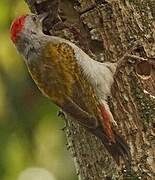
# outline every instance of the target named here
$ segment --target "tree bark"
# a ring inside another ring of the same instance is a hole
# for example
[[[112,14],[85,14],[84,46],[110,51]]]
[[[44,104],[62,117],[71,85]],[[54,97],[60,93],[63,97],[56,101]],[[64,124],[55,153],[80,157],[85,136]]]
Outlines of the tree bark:
[[[84,50],[88,54],[95,59],[101,61],[118,62],[128,50],[133,47],[136,41],[140,46],[135,48],[132,52],[133,55],[139,56],[145,58],[145,62],[139,60],[133,57],[127,57],[127,61],[119,66],[115,75],[115,81],[112,88],[112,95],[109,102],[114,118],[118,125],[117,131],[124,136],[130,147],[132,158],[132,170],[125,169],[123,163],[117,166],[104,147],[101,142],[70,118],[67,121],[67,127],[65,131],[67,135],[68,148],[72,153],[75,162],[77,173],[80,179],[85,180],[120,179],[140,179],[153,180],[155,177],[155,66],[150,61],[154,63],[155,51],[155,4],[154,0],[106,0],[64,0],[61,2],[54,0],[25,0],[28,4],[33,13],[41,14],[47,11],[48,17],[44,23],[46,33],[52,34],[63,37],[72,41]]]

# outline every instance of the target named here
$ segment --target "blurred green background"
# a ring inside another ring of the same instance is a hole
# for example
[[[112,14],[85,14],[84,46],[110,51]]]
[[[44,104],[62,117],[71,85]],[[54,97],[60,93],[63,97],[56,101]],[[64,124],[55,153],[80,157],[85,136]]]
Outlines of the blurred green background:
[[[65,146],[66,142],[65,135],[62,129],[64,125],[63,120],[56,116],[57,110],[56,106],[52,104],[49,100],[43,97],[31,79],[23,61],[10,41],[9,32],[10,25],[13,19],[21,14],[29,12],[27,5],[24,2],[24,0],[0,0],[0,180],[27,180],[25,179],[34,180],[38,179],[41,180],[41,176],[45,180],[76,180],[74,166],[71,157]],[[34,177],[31,179],[30,176]]]

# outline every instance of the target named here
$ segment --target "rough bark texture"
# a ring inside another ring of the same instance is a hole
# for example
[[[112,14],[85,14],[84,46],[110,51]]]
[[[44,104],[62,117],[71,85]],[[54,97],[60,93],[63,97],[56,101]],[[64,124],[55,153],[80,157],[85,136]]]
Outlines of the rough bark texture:
[[[132,157],[132,172],[124,168],[123,163],[118,167],[106,151],[101,142],[71,119],[67,120],[67,126],[66,131],[68,143],[68,148],[72,153],[76,163],[77,173],[82,180],[122,179],[140,179],[153,180],[155,177],[155,98],[155,66],[148,63],[149,59],[154,60],[155,54],[155,1],[153,0],[96,0],[63,0],[60,4],[55,0],[25,0],[29,5],[32,12],[40,14],[47,12],[49,13],[48,17],[44,23],[46,33],[51,33],[65,38],[71,40],[84,50],[84,51],[97,60],[102,61],[117,62],[133,45],[137,41],[141,45],[133,50],[132,54],[140,56],[148,60],[146,63],[136,63],[137,59],[131,58],[119,67],[115,76],[115,81],[112,88],[112,96],[109,100],[111,110],[118,125],[118,130],[126,139],[131,149]],[[146,80],[141,78],[138,74],[146,74],[150,77]]]

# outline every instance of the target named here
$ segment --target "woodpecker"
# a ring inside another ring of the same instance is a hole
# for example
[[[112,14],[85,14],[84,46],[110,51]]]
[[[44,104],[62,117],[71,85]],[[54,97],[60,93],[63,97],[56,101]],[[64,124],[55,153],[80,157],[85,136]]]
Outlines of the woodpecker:
[[[112,84],[114,80],[113,76],[116,70],[117,64],[115,63],[103,63],[95,61],[76,45],[65,39],[55,36],[45,35],[42,31],[42,20],[36,15],[23,15],[14,20],[10,28],[11,39],[15,45],[18,51],[24,58],[24,60],[33,79],[42,93],[50,99],[65,112],[76,120],[89,131],[100,139],[106,148],[118,165],[121,158],[125,162],[129,162],[131,158],[129,147],[123,137],[117,133],[113,125],[115,122],[107,101],[107,99],[110,94]]]

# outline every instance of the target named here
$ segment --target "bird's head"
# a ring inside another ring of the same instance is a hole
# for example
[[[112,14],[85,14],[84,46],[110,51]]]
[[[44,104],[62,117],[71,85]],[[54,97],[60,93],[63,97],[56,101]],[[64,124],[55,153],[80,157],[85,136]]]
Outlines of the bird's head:
[[[14,20],[11,26],[10,31],[11,36],[11,40],[15,43],[21,38],[23,34],[27,34],[27,35],[31,36],[35,34],[40,31],[41,31],[42,27],[41,29],[42,22],[41,24],[42,17],[41,19],[40,16],[36,15],[23,15],[19,17]]]
[[[17,48],[18,50],[27,60],[29,53],[33,53],[33,50],[38,48],[39,45],[38,40],[39,39],[38,37],[42,32],[42,23],[43,17],[42,17],[38,15],[22,15],[14,20],[12,24],[10,29],[10,33],[11,39]]]

